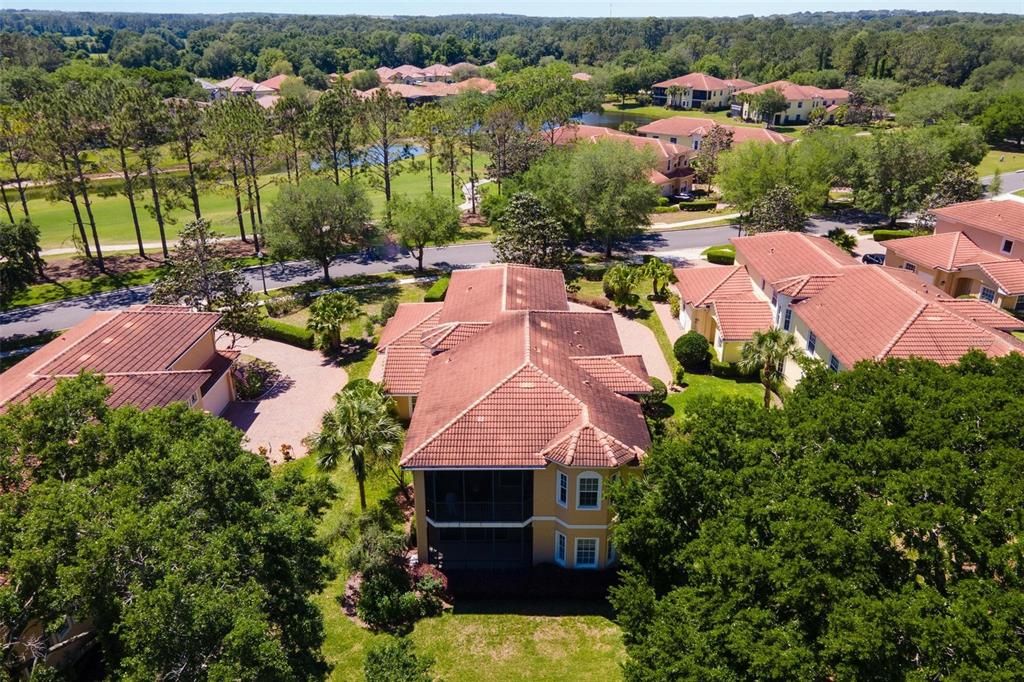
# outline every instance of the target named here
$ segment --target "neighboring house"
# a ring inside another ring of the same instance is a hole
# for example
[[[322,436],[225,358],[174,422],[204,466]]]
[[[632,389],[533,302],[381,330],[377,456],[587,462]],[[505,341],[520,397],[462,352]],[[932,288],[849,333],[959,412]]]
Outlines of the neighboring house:
[[[221,81],[215,84],[215,86],[222,96],[232,95],[230,96],[245,95],[252,96],[258,98],[262,96],[271,95],[276,93],[269,88],[241,76],[236,76]]]
[[[637,135],[662,140],[694,150],[699,150],[703,139],[708,135],[713,127],[717,125],[733,132],[733,144],[737,145],[749,142],[758,142],[780,144],[792,142],[796,139],[768,129],[759,127],[722,125],[711,119],[693,118],[686,116],[677,116],[656,120],[637,128]]]
[[[739,79],[722,79],[703,73],[695,72],[653,84],[651,91],[652,101],[658,105],[685,109],[702,108],[714,110],[723,109],[729,106],[733,93],[739,90],[753,86],[751,82]]]
[[[686,268],[675,269],[677,281],[675,285],[680,297],[680,309],[679,322],[683,332],[696,331],[706,338],[714,346],[718,359],[724,362],[738,362],[743,345],[752,338],[754,331],[761,331],[772,327],[773,312],[764,296],[755,292],[745,267],[735,265]]]
[[[102,374],[112,391],[107,401],[110,406],[132,405],[142,409],[178,402],[219,415],[236,395],[231,369],[238,352],[216,350],[214,329],[222,317],[216,313],[198,313],[182,307],[143,305],[116,312],[98,312],[30,355],[0,376],[0,406],[27,400],[34,395],[51,391],[59,378],[72,377],[84,371]]]
[[[294,77],[292,76],[284,74],[279,74],[258,83],[257,86],[262,90],[269,91],[275,94],[280,94],[283,83],[290,78]]]
[[[592,80],[592,76],[588,73],[584,72],[575,72],[571,77],[575,80],[587,82]]]
[[[423,68],[423,80],[430,82],[442,82],[449,83],[454,80],[453,71],[451,67],[439,63]]]
[[[486,94],[496,91],[496,82],[483,78],[471,78],[460,82],[422,82],[417,84],[395,83],[387,83],[380,86],[401,97],[411,106],[439,100],[469,90],[474,90]],[[379,88],[373,88],[366,91],[357,91],[358,96],[364,99],[370,99]]]
[[[395,397],[401,411],[411,411],[411,421],[400,463],[415,476],[418,559],[450,569],[507,569],[551,562],[572,569],[602,569],[615,561],[607,530],[611,520],[605,486],[613,476],[637,470],[651,441],[636,397],[651,389],[642,357],[624,354],[611,313],[570,311],[562,272],[511,265],[454,271],[444,304],[401,304],[381,335],[378,358],[370,375]]]
[[[922,282],[912,272],[888,267],[858,265],[848,269],[818,293],[792,306],[791,329],[799,346],[807,356],[819,360],[835,372],[848,369],[861,360],[917,357],[945,364],[955,363],[968,351],[979,350],[992,358],[1024,350],[1024,345],[1009,332],[1024,330],[1024,323],[999,309],[976,300],[951,298],[936,288]],[[786,360],[783,380],[791,387],[804,376],[798,362]]]
[[[760,121],[760,115],[754,110],[749,101],[744,101],[744,95],[754,96],[770,89],[779,90],[788,103],[787,110],[775,114],[771,125],[784,125],[807,122],[811,111],[822,107],[826,113],[825,122],[831,122],[838,107],[848,102],[850,98],[850,91],[843,89],[823,89],[812,86],[796,84],[783,80],[738,90],[734,93],[737,100],[732,105],[733,115],[739,115],[745,120]]]
[[[656,164],[650,175],[651,182],[657,185],[662,196],[670,196],[679,192],[692,189],[694,171],[689,162],[693,154],[689,147],[672,143],[657,138],[629,135],[607,127],[578,124],[559,128],[554,131],[554,143],[559,146],[583,141],[594,142],[604,139],[611,139],[628,143],[639,149],[647,149],[653,152]]]
[[[213,100],[223,96],[223,94],[216,84],[210,81],[200,78],[194,78],[194,82],[201,88],[209,99]]]
[[[936,219],[935,234],[883,242],[887,250],[886,264],[914,272],[918,278],[954,297],[972,296],[1024,316],[1024,202],[1013,200],[985,200],[958,204],[933,210]]]

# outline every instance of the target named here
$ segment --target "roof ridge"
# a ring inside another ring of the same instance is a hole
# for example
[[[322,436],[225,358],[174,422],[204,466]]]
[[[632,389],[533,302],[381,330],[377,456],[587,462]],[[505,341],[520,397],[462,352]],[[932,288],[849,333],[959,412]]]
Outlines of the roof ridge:
[[[517,366],[507,375],[448,421],[406,455],[402,457],[400,464],[407,461],[446,431],[471,410],[480,404],[488,397],[506,384],[518,373],[527,366],[528,363],[524,363]]]
[[[928,304],[926,301],[921,303],[917,309],[897,332],[889,342],[875,357],[876,360],[883,360],[896,344],[907,332],[913,324],[923,313],[927,309]]]

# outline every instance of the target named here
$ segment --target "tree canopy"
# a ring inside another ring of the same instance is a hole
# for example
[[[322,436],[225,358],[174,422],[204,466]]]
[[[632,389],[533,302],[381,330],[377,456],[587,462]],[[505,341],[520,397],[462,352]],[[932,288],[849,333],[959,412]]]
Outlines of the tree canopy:
[[[865,363],[838,374],[819,368],[811,369],[780,410],[761,410],[752,402],[732,399],[699,403],[681,433],[657,444],[648,458],[644,477],[627,477],[611,494],[618,521],[612,536],[624,568],[623,582],[611,593],[631,656],[625,666],[626,680],[713,679],[812,680],[1011,679],[1024,675],[1020,624],[1024,618],[1024,565],[1017,540],[1024,529],[1024,492],[1016,482],[1024,462],[1024,440],[1017,425],[1024,414],[1024,355],[989,360],[975,351],[950,368],[919,360],[890,360],[883,364]]]
[[[0,418],[0,575],[0,632],[6,640],[0,650],[7,673],[33,661],[18,661],[10,642],[36,621],[52,634],[64,624],[67,615],[94,628],[107,672],[114,678],[245,679],[287,680],[320,678],[327,669],[319,651],[323,640],[323,619],[309,597],[321,591],[331,574],[324,545],[315,536],[315,523],[335,492],[325,478],[302,478],[296,470],[273,476],[266,461],[242,448],[242,433],[222,419],[178,404],[141,412],[129,406],[110,410],[104,403],[109,391],[97,375],[61,380],[52,394],[11,406]]]

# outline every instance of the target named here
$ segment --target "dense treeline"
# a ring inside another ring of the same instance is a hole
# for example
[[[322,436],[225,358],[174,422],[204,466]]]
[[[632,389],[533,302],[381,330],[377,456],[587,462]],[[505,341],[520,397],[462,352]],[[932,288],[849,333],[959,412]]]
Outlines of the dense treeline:
[[[783,17],[598,19],[555,19],[484,15],[470,16],[380,18],[347,16],[341,17],[154,15],[12,11],[0,13],[1,50],[14,65],[52,67],[57,56],[64,60],[90,53],[105,53],[126,66],[180,67],[203,76],[222,77],[238,72],[259,73],[262,52],[279,49],[296,71],[312,75],[386,65],[471,61],[484,64],[502,55],[534,65],[547,56],[579,64],[628,68],[643,64],[674,74],[693,67],[763,82],[806,72],[835,71],[845,77],[887,77],[912,85],[936,82],[959,87],[978,70],[1006,75],[1024,67],[1024,19],[1009,15],[892,12],[806,13]]]

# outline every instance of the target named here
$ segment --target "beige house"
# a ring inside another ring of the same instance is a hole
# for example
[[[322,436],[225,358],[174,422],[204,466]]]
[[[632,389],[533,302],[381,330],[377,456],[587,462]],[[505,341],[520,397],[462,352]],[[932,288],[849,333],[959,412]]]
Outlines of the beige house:
[[[772,89],[779,91],[787,101],[787,109],[775,114],[771,124],[776,125],[785,125],[807,123],[810,112],[819,108],[824,109],[826,113],[825,122],[831,121],[837,108],[849,102],[850,92],[844,89],[824,89],[813,86],[795,84],[784,80],[780,80],[735,91],[736,101],[732,104],[733,115],[740,115],[744,120],[761,121],[760,116],[753,108],[745,95],[750,96],[758,95],[767,90]]]
[[[379,359],[370,376],[380,380],[411,419],[400,465],[414,473],[418,559],[450,569],[507,569],[552,562],[570,569],[603,569],[616,559],[607,535],[611,517],[605,491],[610,478],[637,470],[651,441],[636,396],[651,390],[642,358],[624,353],[610,313],[569,311],[562,272],[509,265],[453,272],[444,304],[403,304],[382,333]]]
[[[700,72],[695,72],[656,83],[651,88],[652,101],[658,105],[685,109],[704,108],[709,109],[723,109],[728,107],[734,93],[739,90],[754,86],[751,82],[739,79],[723,79]]]
[[[731,132],[734,145],[756,142],[775,144],[783,144],[793,142],[795,138],[761,127],[722,125],[711,119],[676,116],[653,121],[638,128],[636,133],[641,136],[660,140],[697,151],[701,148],[702,140],[708,136],[715,126],[719,126]]]
[[[553,134],[554,144],[559,145],[573,144],[579,142],[595,142],[607,139],[628,143],[639,149],[652,151],[656,164],[649,177],[652,183],[657,185],[661,194],[667,196],[692,189],[694,172],[689,162],[694,153],[689,147],[655,138],[629,135],[610,128],[580,124],[557,128]]]
[[[107,401],[111,408],[127,404],[143,409],[178,402],[219,415],[236,395],[231,369],[238,352],[218,350],[215,345],[215,327],[222,317],[217,313],[200,313],[178,306],[143,305],[116,312],[100,312],[72,328],[0,375],[0,405],[27,400],[34,395],[52,390],[59,379],[74,376],[84,371],[102,374],[112,391]]]

